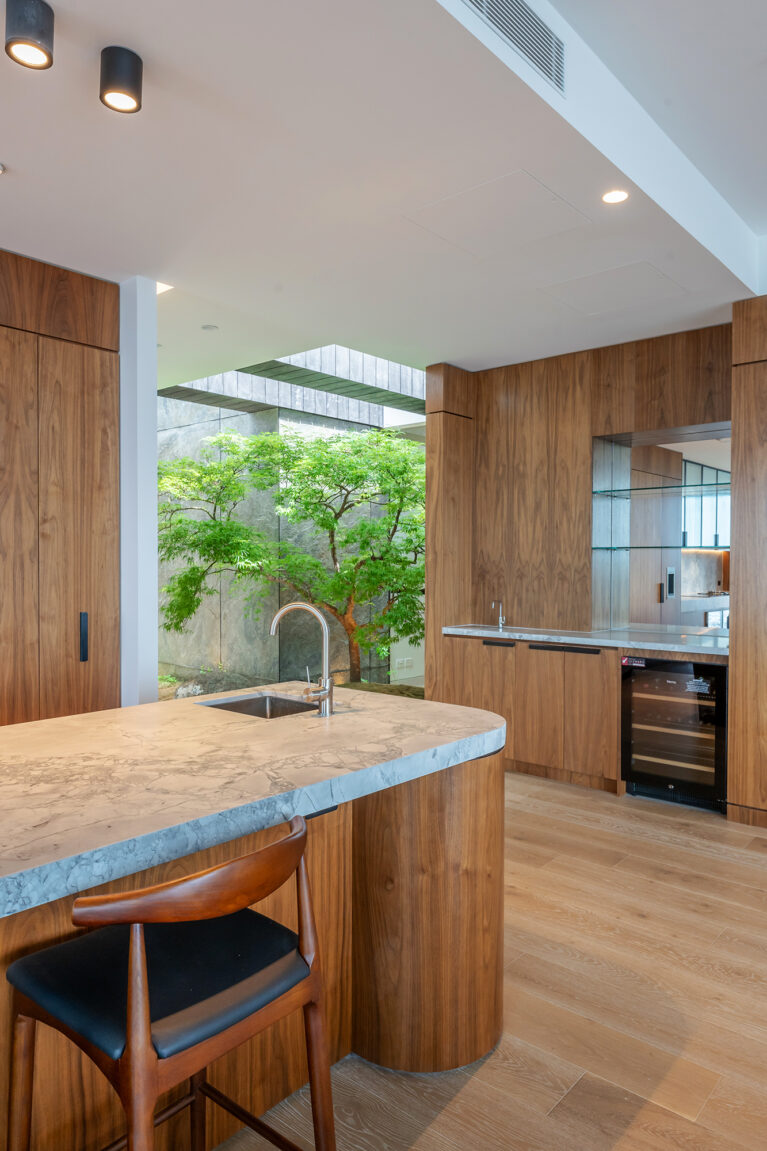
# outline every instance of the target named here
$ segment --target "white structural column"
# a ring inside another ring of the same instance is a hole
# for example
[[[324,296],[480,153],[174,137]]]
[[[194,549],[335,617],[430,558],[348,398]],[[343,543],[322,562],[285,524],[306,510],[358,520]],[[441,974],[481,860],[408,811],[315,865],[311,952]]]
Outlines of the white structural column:
[[[157,437],[157,298],[155,281],[144,277],[136,277],[120,284],[120,361],[121,365],[120,412],[121,606],[121,697],[123,706],[157,700],[158,683]]]

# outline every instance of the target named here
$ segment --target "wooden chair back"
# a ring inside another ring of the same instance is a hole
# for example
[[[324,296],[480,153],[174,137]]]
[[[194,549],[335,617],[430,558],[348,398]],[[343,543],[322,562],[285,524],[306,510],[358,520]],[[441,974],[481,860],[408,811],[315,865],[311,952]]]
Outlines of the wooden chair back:
[[[289,834],[272,844],[255,852],[190,876],[155,886],[124,893],[78,898],[73,905],[72,921],[75,925],[93,927],[118,924],[171,923],[215,918],[236,912],[259,902],[284,884],[301,866],[306,844],[307,832],[305,820],[298,815],[291,820]],[[299,900],[302,885],[299,880]]]

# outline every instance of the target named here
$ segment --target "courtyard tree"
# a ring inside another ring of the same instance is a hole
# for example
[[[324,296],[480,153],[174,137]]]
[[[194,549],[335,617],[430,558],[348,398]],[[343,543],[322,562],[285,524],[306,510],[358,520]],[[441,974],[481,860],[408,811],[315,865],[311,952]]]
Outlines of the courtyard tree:
[[[267,433],[248,437],[228,432],[209,439],[198,460],[186,458],[160,463],[159,554],[175,568],[163,591],[164,628],[181,632],[207,596],[218,594],[217,576],[232,572],[236,582],[249,588],[253,611],[271,588],[280,587],[326,612],[343,626],[348,640],[350,680],[360,681],[362,650],[374,649],[385,657],[392,639],[407,639],[416,645],[423,637],[425,463],[422,447],[389,430],[307,437],[296,433]],[[286,539],[275,539],[245,521],[242,504],[253,491],[272,492],[276,514],[295,525],[306,525],[314,546],[310,550]]]

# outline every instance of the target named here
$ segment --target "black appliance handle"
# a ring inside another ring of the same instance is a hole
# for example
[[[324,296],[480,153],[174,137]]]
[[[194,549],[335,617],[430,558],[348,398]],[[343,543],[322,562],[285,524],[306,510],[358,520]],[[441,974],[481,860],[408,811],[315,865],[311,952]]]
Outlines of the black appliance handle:
[[[586,647],[558,644],[534,643],[530,642],[529,647],[532,650],[553,651],[566,652],[575,654],[594,655],[600,655],[602,649],[595,647]]]
[[[80,612],[80,662],[87,662],[89,658],[89,624],[87,612]]]
[[[496,646],[512,648],[516,646],[516,641],[510,640],[497,640],[483,639],[483,646]]]

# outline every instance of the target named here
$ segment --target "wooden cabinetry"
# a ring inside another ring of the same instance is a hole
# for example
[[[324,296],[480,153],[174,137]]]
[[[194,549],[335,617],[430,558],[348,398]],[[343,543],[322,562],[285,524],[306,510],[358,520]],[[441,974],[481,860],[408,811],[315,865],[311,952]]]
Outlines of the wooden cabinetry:
[[[517,654],[517,673],[514,697],[515,744],[513,757],[520,762],[558,769],[563,767],[564,720],[564,651],[551,645],[519,643]]]
[[[443,689],[439,697],[441,701],[487,710],[503,716],[506,721],[506,744],[502,754],[504,759],[513,759],[515,754],[514,698],[516,675],[516,646],[514,641],[507,641],[464,637],[444,636],[442,649],[447,666],[441,680]]]
[[[0,653],[0,723],[11,723],[38,718],[39,653],[38,638],[38,488],[36,355],[37,338],[26,333],[0,327]]]
[[[484,638],[442,636],[444,665],[439,700],[488,710],[504,716],[507,727],[507,739],[503,754],[505,769],[527,771],[573,782],[588,782],[597,787],[603,779],[614,783],[619,779],[620,745],[620,653],[614,649],[580,648],[565,645]]]
[[[0,725],[119,706],[119,361],[116,352],[0,327],[0,640],[3,656],[0,668]],[[81,613],[87,615],[87,652],[81,624]]]
[[[119,706],[119,372],[116,354],[55,339],[40,338],[38,364],[40,482],[39,531],[40,629],[40,719]]]
[[[594,776],[617,781],[619,775],[620,743],[620,706],[621,670],[619,657],[614,649],[606,650],[594,649],[588,653],[564,652],[564,769],[576,775]]]
[[[620,692],[620,662],[616,650],[570,647],[550,644],[520,643],[517,648],[514,700],[514,757],[517,769],[535,771],[574,782],[605,780],[617,781],[619,774]]]

